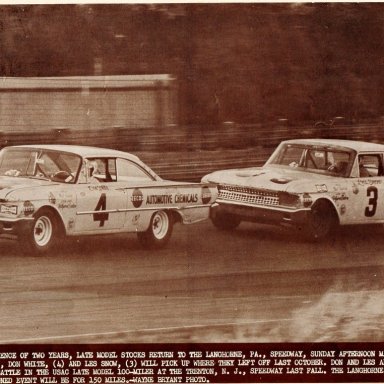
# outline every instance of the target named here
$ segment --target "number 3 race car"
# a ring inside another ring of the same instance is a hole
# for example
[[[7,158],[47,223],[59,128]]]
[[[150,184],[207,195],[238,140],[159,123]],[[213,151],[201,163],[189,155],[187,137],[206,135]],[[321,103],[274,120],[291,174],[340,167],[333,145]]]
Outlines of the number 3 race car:
[[[124,152],[99,148],[63,145],[8,146],[0,151],[0,234],[15,235],[34,252],[43,253],[55,246],[64,235],[88,235],[130,232],[136,232],[140,242],[149,247],[162,247],[169,241],[174,222],[192,223],[209,218],[210,207],[218,195],[215,186],[203,184],[166,181],[162,179],[135,156]]]
[[[232,229],[238,226],[242,220],[295,226],[300,229],[311,239],[318,239],[326,237],[336,225],[384,223],[384,204],[379,200],[384,198],[384,169],[383,165],[384,145],[362,142],[343,140],[302,139],[284,141],[277,148],[263,167],[218,171],[205,176],[202,181],[217,184],[219,195],[212,209],[211,217],[215,226],[221,229]]]

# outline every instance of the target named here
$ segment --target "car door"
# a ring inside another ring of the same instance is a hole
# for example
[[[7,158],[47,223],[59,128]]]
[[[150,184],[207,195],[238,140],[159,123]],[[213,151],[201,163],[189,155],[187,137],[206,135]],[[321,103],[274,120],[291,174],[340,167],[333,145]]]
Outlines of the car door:
[[[374,223],[384,220],[384,187],[383,164],[383,156],[379,153],[364,153],[357,156],[355,165],[356,177],[350,179],[352,192],[348,194],[349,198],[347,215],[349,215],[351,223]]]
[[[116,180],[116,167],[114,158],[92,158],[85,161],[82,173],[84,177],[77,186],[76,197],[77,195],[77,207],[75,229],[75,233],[88,233],[117,232],[121,231],[124,225],[126,213],[127,199],[127,193],[122,183]]]
[[[129,159],[117,158],[116,161],[116,173],[117,183],[123,186],[124,190],[126,193],[126,201],[127,207],[124,227],[126,231],[132,231],[143,230],[148,227],[152,214],[156,209],[152,207],[147,207],[145,203],[148,195],[155,192],[160,193],[164,193],[164,189],[161,187],[161,183],[150,172],[141,165]]]

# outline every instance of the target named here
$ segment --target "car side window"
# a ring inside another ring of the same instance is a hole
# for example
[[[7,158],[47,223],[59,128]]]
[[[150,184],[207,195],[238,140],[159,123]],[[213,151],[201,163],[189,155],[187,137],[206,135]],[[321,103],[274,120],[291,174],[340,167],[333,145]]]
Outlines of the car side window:
[[[116,158],[117,178],[118,181],[146,181],[153,180],[152,176],[148,174],[145,170],[138,165],[133,162],[126,159]]]
[[[365,155],[358,155],[359,175],[361,177],[366,177],[383,176],[383,167],[382,162],[381,155],[377,154],[369,154]]]
[[[88,182],[94,183],[101,182],[116,182],[116,167],[114,158],[91,158],[87,160],[86,168],[87,170],[87,178]]]

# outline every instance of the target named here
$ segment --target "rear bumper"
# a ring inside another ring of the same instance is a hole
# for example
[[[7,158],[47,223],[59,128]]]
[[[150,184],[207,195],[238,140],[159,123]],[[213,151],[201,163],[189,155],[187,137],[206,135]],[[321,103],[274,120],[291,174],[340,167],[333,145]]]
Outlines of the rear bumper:
[[[218,201],[216,201],[211,211],[211,216],[213,216],[222,213],[234,215],[241,218],[242,221],[258,222],[260,223],[291,226],[301,226],[308,222],[308,216],[311,208],[292,209],[288,209],[276,207],[268,207],[254,206]]]
[[[24,219],[12,220],[4,219],[0,219],[0,236],[18,236],[23,233],[26,233],[32,229],[33,221],[32,219],[28,219],[22,218]]]

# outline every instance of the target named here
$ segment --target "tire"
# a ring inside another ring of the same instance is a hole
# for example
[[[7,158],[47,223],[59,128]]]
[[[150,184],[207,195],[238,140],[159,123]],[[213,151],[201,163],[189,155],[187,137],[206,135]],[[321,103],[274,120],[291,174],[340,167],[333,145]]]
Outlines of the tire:
[[[310,212],[309,217],[308,224],[305,229],[306,237],[310,240],[315,241],[322,240],[329,236],[335,229],[337,225],[337,215],[334,208],[329,202],[325,201],[320,201],[315,203]]]
[[[145,248],[155,249],[159,249],[165,246],[169,241],[172,233],[173,227],[173,223],[172,216],[165,211],[157,211],[152,215],[148,229],[144,232],[139,232],[137,233],[139,241]]]
[[[220,230],[232,230],[236,228],[240,225],[241,221],[241,219],[237,216],[231,214],[225,213],[215,213],[211,218],[211,220],[215,227],[219,229]]]
[[[45,254],[57,248],[61,241],[62,237],[62,232],[59,220],[49,209],[42,209],[36,213],[32,226],[29,231],[21,235],[21,246],[25,249],[24,245],[27,245],[28,249],[34,253],[40,255]]]

